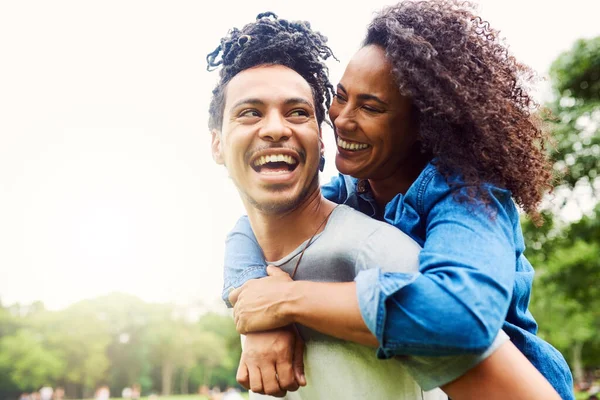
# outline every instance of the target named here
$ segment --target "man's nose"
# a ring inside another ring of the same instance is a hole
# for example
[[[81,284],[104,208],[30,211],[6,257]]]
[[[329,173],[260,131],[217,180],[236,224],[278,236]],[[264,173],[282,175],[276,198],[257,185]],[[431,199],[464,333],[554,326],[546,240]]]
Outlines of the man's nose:
[[[260,137],[265,140],[276,142],[289,139],[292,134],[292,130],[286,120],[284,116],[280,113],[274,111],[267,114],[263,120],[263,124],[259,132]]]

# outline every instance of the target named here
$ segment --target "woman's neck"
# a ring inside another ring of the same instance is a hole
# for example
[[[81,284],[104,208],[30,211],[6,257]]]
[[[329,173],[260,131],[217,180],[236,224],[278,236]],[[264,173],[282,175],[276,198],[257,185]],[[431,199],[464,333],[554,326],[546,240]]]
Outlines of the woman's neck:
[[[411,158],[410,162],[404,163],[395,172],[384,178],[380,179],[369,179],[369,184],[373,195],[380,209],[383,210],[386,204],[392,200],[398,193],[405,194],[418,177],[430,159],[420,154]]]

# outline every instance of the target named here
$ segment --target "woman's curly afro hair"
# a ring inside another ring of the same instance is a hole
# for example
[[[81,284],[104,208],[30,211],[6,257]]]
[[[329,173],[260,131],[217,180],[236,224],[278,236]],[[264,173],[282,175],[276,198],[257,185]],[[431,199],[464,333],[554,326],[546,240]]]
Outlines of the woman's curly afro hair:
[[[533,112],[537,106],[526,90],[535,75],[529,68],[517,62],[489,23],[474,14],[472,4],[448,0],[427,1],[405,1],[382,10],[369,25],[364,45],[378,45],[385,49],[401,93],[411,98],[418,113],[420,142],[423,150],[434,158],[437,168],[448,180],[451,186],[460,184],[450,176],[459,176],[466,189],[459,191],[461,200],[472,201],[477,198],[489,203],[484,184],[489,183],[511,191],[514,199],[534,220],[538,220],[537,208],[545,191],[551,189],[552,175],[546,147],[548,138]]]

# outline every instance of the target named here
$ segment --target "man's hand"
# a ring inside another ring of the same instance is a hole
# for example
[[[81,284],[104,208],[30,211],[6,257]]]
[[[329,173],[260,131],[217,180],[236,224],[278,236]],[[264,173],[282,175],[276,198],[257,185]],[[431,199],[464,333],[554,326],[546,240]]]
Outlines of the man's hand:
[[[306,385],[303,360],[304,343],[294,325],[270,331],[251,333],[246,336],[236,378],[242,386],[256,393],[269,395],[277,397],[284,397],[288,391],[296,391],[299,387]]]
[[[234,306],[234,317],[237,331],[242,334],[246,334],[250,332],[261,332],[286,326],[292,323],[291,317],[284,312],[282,305],[287,301],[291,300],[288,290],[294,282],[286,272],[274,266],[267,266],[268,277],[250,280],[240,287],[232,291],[229,296],[230,301]]]

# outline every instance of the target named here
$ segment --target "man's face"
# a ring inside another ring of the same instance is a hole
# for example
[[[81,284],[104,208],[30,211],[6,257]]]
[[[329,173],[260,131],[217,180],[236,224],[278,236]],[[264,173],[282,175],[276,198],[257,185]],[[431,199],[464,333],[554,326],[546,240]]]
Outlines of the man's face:
[[[298,73],[282,65],[253,67],[236,75],[227,85],[222,132],[213,131],[212,155],[218,163],[225,164],[247,207],[252,206],[266,213],[283,213],[296,208],[311,190],[318,190],[318,164],[322,149],[319,126],[316,120],[314,102],[310,86]]]

